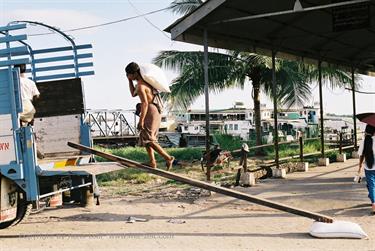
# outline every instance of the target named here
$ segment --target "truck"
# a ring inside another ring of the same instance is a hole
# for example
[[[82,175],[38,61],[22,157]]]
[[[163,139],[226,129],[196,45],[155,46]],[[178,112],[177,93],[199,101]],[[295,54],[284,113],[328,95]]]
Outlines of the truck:
[[[67,147],[67,141],[79,142],[83,145],[91,147],[92,143],[89,125],[84,119],[85,105],[82,77],[94,74],[92,58],[93,54],[87,51],[93,49],[91,44],[76,45],[74,40],[57,28],[39,22],[24,21],[11,23],[0,27],[0,177],[0,230],[17,224],[24,220],[32,210],[39,210],[43,207],[49,206],[53,207],[61,205],[63,201],[85,205],[94,203],[94,198],[99,203],[99,189],[96,182],[96,174],[121,169],[121,167],[113,164],[103,165],[94,162],[92,155]],[[27,73],[36,84],[40,92],[40,97],[34,105],[36,112],[33,126],[21,126],[19,115],[23,111],[23,106],[21,98],[20,75],[18,64],[27,64]],[[29,25],[44,27],[60,35],[68,42],[69,46],[36,49],[28,42],[27,37],[24,33]],[[38,159],[37,151],[41,152],[45,159]]]

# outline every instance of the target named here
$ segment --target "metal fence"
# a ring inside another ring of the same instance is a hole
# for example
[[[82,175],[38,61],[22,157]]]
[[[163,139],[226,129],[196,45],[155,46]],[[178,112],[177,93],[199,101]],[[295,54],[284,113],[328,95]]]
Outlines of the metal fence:
[[[84,121],[90,124],[93,139],[94,137],[113,137],[136,136],[136,127],[133,125],[136,125],[134,111],[130,110],[120,110],[122,109],[114,110],[105,110],[87,110],[84,116]],[[130,118],[134,118],[134,123],[129,123]]]

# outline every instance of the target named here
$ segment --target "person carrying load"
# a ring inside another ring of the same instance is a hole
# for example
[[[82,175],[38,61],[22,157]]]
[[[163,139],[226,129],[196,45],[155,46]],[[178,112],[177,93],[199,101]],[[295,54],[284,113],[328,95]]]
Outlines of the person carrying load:
[[[175,157],[169,155],[158,143],[158,134],[161,121],[162,103],[158,90],[150,84],[153,84],[151,76],[148,77],[149,81],[147,83],[145,71],[142,72],[140,67],[137,63],[131,62],[126,66],[125,70],[129,83],[129,89],[132,96],[139,96],[141,103],[137,106],[141,108],[138,112],[140,117],[139,122],[137,127],[139,131],[139,145],[146,148],[150,161],[149,166],[153,168],[157,168],[157,165],[154,154],[154,150],[161,155],[166,161],[167,171],[171,168]],[[137,85],[135,87],[133,81],[137,81]]]

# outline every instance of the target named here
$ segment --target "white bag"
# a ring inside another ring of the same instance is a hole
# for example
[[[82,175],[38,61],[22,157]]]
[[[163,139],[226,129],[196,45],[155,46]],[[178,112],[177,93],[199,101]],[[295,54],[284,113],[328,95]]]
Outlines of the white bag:
[[[142,78],[149,84],[154,87],[154,88],[160,92],[171,92],[165,75],[162,69],[159,67],[153,64],[143,64],[139,65]]]
[[[313,236],[319,238],[349,238],[360,239],[368,237],[367,235],[358,224],[350,222],[344,221],[335,221],[332,223],[314,222],[311,228],[309,233]]]

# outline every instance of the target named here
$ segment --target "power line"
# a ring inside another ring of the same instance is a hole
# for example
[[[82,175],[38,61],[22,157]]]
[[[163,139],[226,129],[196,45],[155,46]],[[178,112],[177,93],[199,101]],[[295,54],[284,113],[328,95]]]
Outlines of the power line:
[[[149,12],[142,14],[138,14],[138,15],[122,19],[109,22],[95,25],[87,26],[62,31],[65,32],[71,32],[88,29],[97,28],[105,26],[119,23],[142,17],[164,11],[169,9],[169,7],[165,7],[167,8],[164,8]],[[38,36],[54,34],[56,33],[52,32],[47,32],[45,33],[30,34],[27,36]]]
[[[162,30],[154,24],[145,16],[142,17],[150,24],[150,25],[158,30],[169,40],[170,38],[166,35],[164,31]],[[130,0],[128,0],[129,4],[133,7],[135,11],[138,15],[142,15],[141,13]]]

